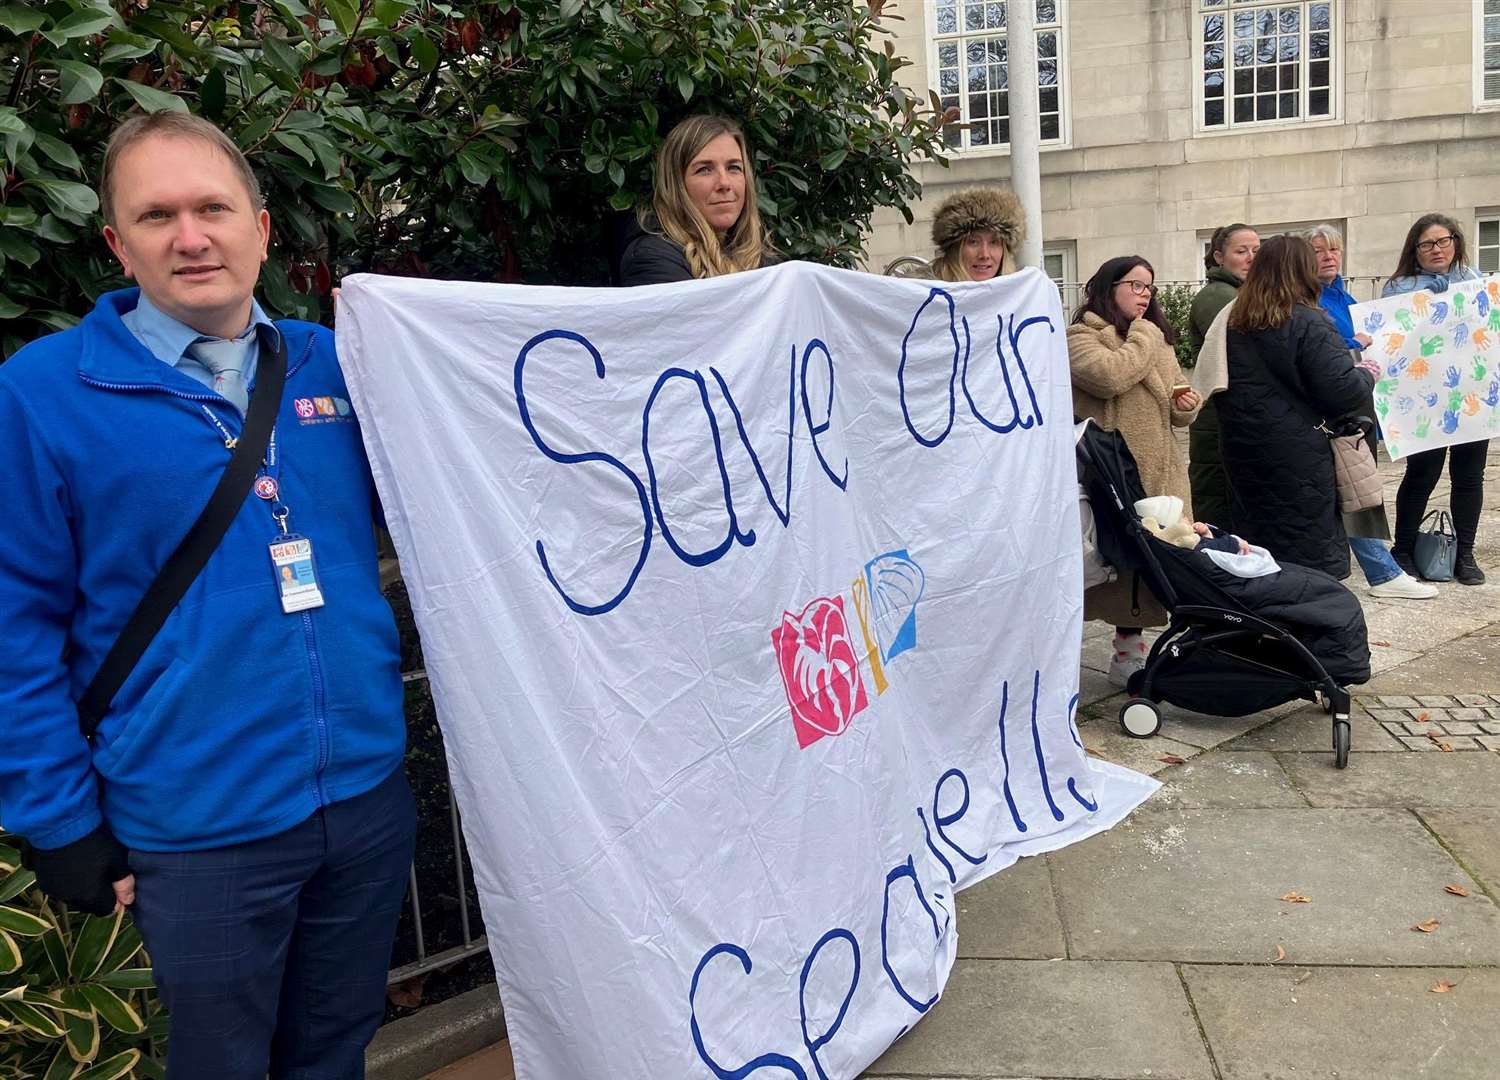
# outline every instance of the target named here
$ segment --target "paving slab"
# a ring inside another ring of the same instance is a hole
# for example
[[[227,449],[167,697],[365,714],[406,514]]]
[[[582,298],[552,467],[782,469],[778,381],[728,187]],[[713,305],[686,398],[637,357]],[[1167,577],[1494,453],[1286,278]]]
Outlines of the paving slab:
[[[1213,1080],[1213,1071],[1176,971],[1170,964],[1092,963],[1084,961],[958,960],[941,1001],[865,1073],[871,1077],[1017,1077],[1115,1079],[1150,1077],[1178,1080]]]
[[[1248,732],[1264,726],[1281,717],[1302,711],[1307,702],[1293,701],[1269,709],[1239,717],[1222,717],[1199,714],[1165,703],[1157,705],[1162,714],[1161,735],[1195,746],[1206,749],[1217,747]]]
[[[1359,756],[1346,770],[1332,768],[1332,754],[1282,754],[1281,763],[1300,792],[1316,807],[1500,807],[1500,754],[1455,751],[1401,755],[1372,754]],[[1438,746],[1433,740],[1424,738],[1416,741]],[[1453,745],[1458,740],[1443,739]]]
[[[1144,806],[1150,810],[1211,808],[1288,807],[1304,807],[1308,804],[1295,788],[1275,756],[1268,752],[1239,752],[1211,751],[1190,760],[1184,765],[1164,769],[1157,777],[1163,784]]]
[[[1500,910],[1486,897],[1457,898],[1442,891],[1463,872],[1416,817],[1405,810],[1209,809],[1174,812],[1138,811],[1112,830],[1048,855],[1071,955],[1076,958],[1200,962],[1265,962],[1281,944],[1293,962],[1327,964],[1453,964],[1500,963]],[[1434,916],[1443,924],[1439,933],[1414,933],[1409,927]],[[1293,892],[1312,898],[1310,903],[1287,903],[1279,898]]]
[[[1493,895],[1500,895],[1500,810],[1456,808],[1452,809],[1421,809],[1418,814],[1467,870],[1488,887]]]
[[[1026,958],[1047,959],[1063,957],[1066,952],[1061,922],[1056,912],[1049,870],[1044,858],[1023,856],[1016,864],[957,894],[958,958]]]
[[[1123,693],[1111,684],[1104,673],[1083,666],[1080,670],[1079,707],[1081,709],[1118,695],[1123,701]]]
[[[1422,603],[1368,605],[1365,609],[1368,637],[1372,645],[1372,656],[1388,649],[1423,653],[1435,646],[1473,632],[1493,619],[1493,611],[1488,608],[1483,615],[1476,611],[1457,611],[1455,605],[1440,598]],[[1374,645],[1379,641],[1387,642],[1386,646]]]
[[[1362,692],[1379,695],[1428,695],[1437,692],[1500,694],[1500,636],[1473,634],[1443,644],[1416,658],[1374,676]],[[1500,609],[1500,594],[1488,600],[1492,612]]]
[[[1331,751],[1332,735],[1332,720],[1319,706],[1307,704],[1297,710],[1252,731],[1224,745],[1224,749],[1231,751],[1252,750],[1283,751]],[[1401,751],[1405,748],[1387,730],[1357,705],[1351,713],[1351,745],[1354,752]]]
[[[1169,766],[1159,759],[1164,756],[1190,757],[1198,753],[1200,748],[1159,735],[1148,739],[1137,739],[1123,733],[1117,721],[1112,718],[1084,720],[1078,725],[1080,737],[1088,751],[1101,758],[1153,776]]]
[[[1500,972],[1443,968],[1401,969],[1186,967],[1183,974],[1224,1080],[1493,1080],[1500,1072]],[[1447,994],[1430,992],[1441,979],[1457,984]]]

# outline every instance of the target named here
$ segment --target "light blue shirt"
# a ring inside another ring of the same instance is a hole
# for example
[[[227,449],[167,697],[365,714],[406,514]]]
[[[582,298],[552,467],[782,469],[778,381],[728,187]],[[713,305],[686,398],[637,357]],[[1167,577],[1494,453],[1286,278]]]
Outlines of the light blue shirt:
[[[141,292],[135,309],[121,315],[121,320],[140,343],[158,359],[209,388],[214,387],[215,375],[187,352],[188,347],[199,341],[216,340],[189,327],[161,311]],[[267,347],[274,347],[280,336],[275,326],[252,297],[249,323],[244,331],[233,339],[247,353],[242,368],[245,387],[252,386],[259,354],[257,331],[265,328]]]

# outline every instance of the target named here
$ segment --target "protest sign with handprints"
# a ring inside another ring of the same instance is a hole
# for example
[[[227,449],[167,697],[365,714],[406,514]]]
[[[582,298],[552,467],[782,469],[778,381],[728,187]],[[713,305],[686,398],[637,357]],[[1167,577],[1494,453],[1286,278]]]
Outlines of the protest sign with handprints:
[[[1374,388],[1374,405],[1389,454],[1394,459],[1429,449],[1500,436],[1500,298],[1500,275],[1485,279],[1459,283],[1440,295],[1425,291],[1387,297],[1352,307],[1354,324],[1374,339],[1367,354],[1377,358],[1383,371]]]

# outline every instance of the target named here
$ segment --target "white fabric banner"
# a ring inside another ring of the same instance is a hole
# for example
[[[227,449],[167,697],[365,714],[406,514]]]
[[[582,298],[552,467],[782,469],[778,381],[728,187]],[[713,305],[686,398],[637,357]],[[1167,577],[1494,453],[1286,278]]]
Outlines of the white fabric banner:
[[[1369,334],[1374,340],[1364,355],[1375,357],[1383,367],[1383,378],[1375,385],[1374,402],[1388,454],[1394,460],[1421,451],[1500,436],[1500,330],[1500,276],[1455,284],[1441,295],[1422,290],[1357,304],[1350,309],[1355,331]]]
[[[1058,290],[1035,269],[990,283],[942,286],[793,263],[707,281],[616,290],[445,283],[358,275],[343,282],[338,348],[415,610],[503,998],[518,1075],[523,1078],[854,1077],[935,1003],[956,958],[955,892],[1015,862],[1109,828],[1156,788],[1154,780],[1086,758],[1074,728],[1081,630],[1081,558],[1068,368]]]

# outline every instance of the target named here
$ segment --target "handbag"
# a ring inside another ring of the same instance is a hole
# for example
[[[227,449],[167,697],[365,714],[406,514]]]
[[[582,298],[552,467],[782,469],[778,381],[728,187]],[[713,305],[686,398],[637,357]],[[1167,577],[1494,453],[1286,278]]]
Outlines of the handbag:
[[[269,363],[261,363],[240,436],[235,440],[228,465],[202,512],[165,562],[109,650],[76,706],[81,732],[91,740],[116,695],[183,596],[211,557],[244,503],[268,447],[280,406],[287,367],[287,350],[283,339]]]
[[[1336,488],[1341,513],[1351,513],[1383,505],[1383,487],[1378,474],[1378,466],[1368,439],[1368,418],[1356,417],[1341,422],[1337,428],[1331,429],[1325,423],[1319,427],[1328,437],[1334,460]]]
[[[1429,581],[1450,581],[1454,578],[1457,554],[1455,529],[1450,514],[1445,510],[1436,510],[1429,513],[1423,520],[1416,537],[1413,556],[1414,565],[1421,577]],[[1433,523],[1431,529],[1427,527],[1429,522]]]

